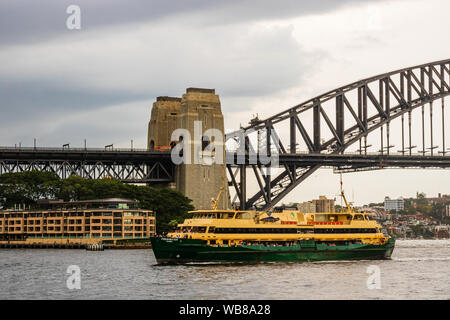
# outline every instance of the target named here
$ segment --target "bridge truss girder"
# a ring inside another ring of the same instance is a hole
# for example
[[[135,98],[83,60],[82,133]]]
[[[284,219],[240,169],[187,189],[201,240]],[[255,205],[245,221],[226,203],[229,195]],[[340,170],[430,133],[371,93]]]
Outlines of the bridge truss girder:
[[[227,165],[230,178],[230,185],[234,187],[241,210],[254,207],[263,210],[271,208],[308,177],[317,170],[328,163],[319,161],[309,165],[295,147],[301,142],[305,145],[309,154],[333,155],[342,154],[350,146],[359,142],[359,155],[368,155],[367,137],[379,128],[381,132],[379,154],[388,157],[392,155],[390,140],[391,122],[396,119],[401,119],[401,145],[399,153],[412,159],[414,147],[412,137],[412,111],[422,106],[422,151],[423,158],[411,167],[443,167],[438,160],[425,163],[426,152],[430,152],[430,157],[446,159],[449,152],[445,144],[445,127],[444,98],[450,94],[450,59],[399,70],[359,81],[331,91],[302,103],[264,120],[253,119],[250,125],[241,129],[244,133],[266,131],[265,148],[267,154],[274,153],[278,154],[280,159],[289,155],[295,160],[289,163],[279,160],[279,166],[284,170],[274,177],[260,163],[252,164],[246,163],[237,165],[234,161]],[[439,153],[435,152],[433,124],[433,103],[440,100],[442,108],[442,149]],[[380,168],[367,162],[367,165],[355,165],[350,163],[343,167],[337,167],[338,171],[346,172]],[[247,198],[247,170],[258,183],[259,189],[255,194]],[[235,139],[240,146],[244,146],[246,154],[254,148],[247,137],[241,142],[236,132],[227,135],[226,140]],[[424,105],[429,105],[430,113],[430,131],[425,131]],[[288,138],[280,138],[274,126],[281,125],[289,129]],[[312,111],[313,128],[308,130],[302,115]],[[331,138],[324,139],[322,135],[324,127],[331,132]],[[349,125],[345,118],[346,112],[354,122]],[[431,140],[430,147],[426,148],[426,140]],[[370,114],[369,107],[376,113]],[[329,113],[334,113],[334,117],[330,117]]]
[[[90,179],[94,179],[109,178],[119,180],[126,183],[166,183],[174,181],[174,172],[175,168],[170,159],[170,155],[166,153],[155,153],[144,151],[127,151],[115,150],[107,151],[91,150],[87,149],[78,151],[76,150],[36,149],[16,148],[4,148],[0,150],[0,174],[9,173],[30,171],[34,170],[52,172],[56,174],[61,178],[65,178],[74,175]]]

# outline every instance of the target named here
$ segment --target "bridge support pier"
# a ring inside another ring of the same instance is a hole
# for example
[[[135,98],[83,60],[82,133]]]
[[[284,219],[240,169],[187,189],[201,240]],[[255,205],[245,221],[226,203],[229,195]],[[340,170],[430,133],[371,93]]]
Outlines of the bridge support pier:
[[[227,177],[226,177],[224,121],[219,98],[214,89],[188,88],[182,98],[164,97],[158,97],[153,106],[148,134],[148,148],[156,150],[169,150],[177,144],[183,143],[184,147],[189,149],[186,163],[177,166],[175,170],[175,181],[176,189],[192,200],[196,209],[211,209],[211,200],[216,198],[222,187],[224,191],[218,204],[218,209],[227,209],[230,205]],[[172,137],[173,132],[178,129],[183,129],[187,131],[187,136]],[[211,152],[205,148],[212,143],[216,149]],[[208,157],[214,161],[211,165],[204,159]],[[217,155],[222,152],[222,159]],[[215,161],[222,161],[216,164]],[[218,130],[214,132],[210,129]]]

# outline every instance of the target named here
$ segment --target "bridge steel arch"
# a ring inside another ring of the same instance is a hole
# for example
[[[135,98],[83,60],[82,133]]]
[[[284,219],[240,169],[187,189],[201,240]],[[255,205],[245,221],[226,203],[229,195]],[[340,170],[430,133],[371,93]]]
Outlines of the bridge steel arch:
[[[227,167],[230,178],[230,185],[234,186],[241,209],[255,208],[263,210],[270,209],[302,182],[323,165],[319,164],[303,164],[299,156],[299,161],[284,162],[282,157],[300,155],[296,147],[300,141],[307,146],[307,154],[327,154],[332,155],[343,154],[348,147],[359,142],[358,154],[367,155],[367,149],[371,146],[366,143],[368,135],[380,128],[381,133],[379,154],[388,158],[391,152],[390,137],[390,123],[397,118],[401,119],[401,146],[398,153],[405,157],[418,156],[412,151],[417,147],[412,144],[412,111],[422,106],[422,150],[417,152],[425,157],[447,157],[448,150],[445,145],[445,125],[444,98],[450,94],[450,58],[391,72],[358,81],[323,94],[263,120],[256,118],[251,121],[248,126],[241,128],[241,133],[235,132],[226,135],[226,141],[235,140],[239,145],[244,146],[246,153],[255,150],[247,136],[244,140],[237,138],[252,132],[266,132],[263,143],[266,151],[278,153],[282,172],[273,176],[264,167],[261,163],[252,164],[247,160],[242,164],[228,163]],[[442,124],[441,151],[435,149],[433,131],[433,103],[441,100]],[[246,190],[247,172],[246,168],[251,168],[259,187],[258,191],[247,199]],[[279,137],[274,127],[278,124],[289,128],[289,138],[284,140]],[[430,132],[425,133],[424,105],[429,105]],[[303,115],[308,111],[312,113],[313,122],[312,129],[308,130],[304,124],[305,119]],[[331,133],[331,138],[325,139],[321,136],[323,124]],[[365,166],[359,167],[350,164],[336,169],[359,170]],[[350,115],[352,123],[347,124],[344,114]],[[426,149],[426,139],[431,141],[430,147]],[[331,120],[330,113],[335,113],[335,119]],[[374,110],[375,114],[370,114],[369,109]],[[258,138],[258,145],[262,143]]]

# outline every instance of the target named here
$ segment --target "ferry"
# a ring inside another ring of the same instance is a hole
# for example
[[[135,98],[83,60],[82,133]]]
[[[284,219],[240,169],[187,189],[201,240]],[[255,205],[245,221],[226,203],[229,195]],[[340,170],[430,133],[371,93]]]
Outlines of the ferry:
[[[217,210],[217,204],[221,192],[213,202],[212,209],[191,211],[192,217],[177,226],[176,230],[163,237],[151,237],[152,248],[158,264],[176,264],[206,262],[218,263],[251,262],[294,262],[336,260],[356,260],[389,259],[394,249],[395,239],[383,234],[379,225],[372,217],[371,213],[356,211],[349,205],[342,190],[341,193],[347,208],[341,212],[313,213],[304,213],[297,210],[250,211],[230,210]]]

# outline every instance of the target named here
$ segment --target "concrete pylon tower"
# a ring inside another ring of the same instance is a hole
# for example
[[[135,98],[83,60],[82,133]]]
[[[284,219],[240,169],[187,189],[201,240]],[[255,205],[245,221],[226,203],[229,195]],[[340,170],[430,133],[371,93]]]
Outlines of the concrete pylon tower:
[[[158,97],[153,106],[148,134],[148,148],[158,150],[175,142],[179,143],[183,139],[184,147],[190,150],[189,155],[190,161],[177,166],[175,176],[176,189],[192,200],[195,209],[211,209],[211,200],[216,198],[223,187],[223,191],[217,207],[217,209],[228,209],[230,205],[226,168],[224,122],[219,96],[215,94],[215,89],[187,88],[182,98]],[[214,154],[216,156],[220,147],[223,157],[221,163],[206,163],[200,159],[213,155],[205,149],[210,142],[214,142],[215,148]],[[171,136],[175,129],[185,129],[189,134],[188,139]],[[221,138],[215,137],[207,138],[209,129],[216,129]]]
[[[153,103],[153,107],[151,113],[151,117],[148,128],[148,150],[157,150],[164,151],[164,149],[169,150],[171,134],[178,126],[177,121],[181,106],[181,98],[163,96],[157,97],[157,101]]]
[[[186,196],[193,200],[193,205],[198,209],[211,209],[211,200],[216,198],[222,187],[224,189],[218,204],[218,209],[227,209],[229,206],[228,186],[226,174],[225,153],[225,147],[224,143],[218,143],[218,141],[214,141],[221,150],[223,155],[223,159],[222,163],[204,164],[195,160],[199,158],[199,153],[203,153],[204,148],[208,143],[208,139],[204,139],[204,134],[210,129],[216,129],[220,132],[222,141],[224,141],[224,121],[219,98],[214,89],[188,88],[182,97],[180,113],[178,119],[179,128],[187,129],[190,133],[191,139],[191,159],[190,164],[183,164],[177,167],[176,178],[177,189],[179,190]],[[201,123],[201,133],[196,135],[195,128],[195,124],[198,128]],[[201,148],[195,150],[194,144]]]

